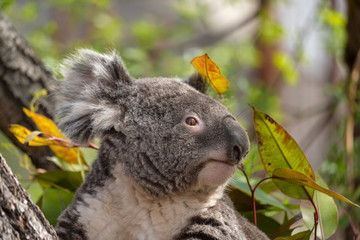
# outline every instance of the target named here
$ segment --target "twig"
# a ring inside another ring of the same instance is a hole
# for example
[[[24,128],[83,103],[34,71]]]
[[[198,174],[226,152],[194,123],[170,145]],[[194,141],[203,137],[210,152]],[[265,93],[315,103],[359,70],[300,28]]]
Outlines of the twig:
[[[252,188],[248,177],[242,164],[241,165],[237,165],[237,168],[244,173],[247,183],[251,192],[252,205],[253,209],[253,217],[254,225],[257,226],[256,208],[255,193],[256,188],[263,182],[269,179],[271,179],[270,177],[264,178],[259,181],[255,186],[256,187]]]
[[[317,238],[317,230],[319,215],[317,208],[314,201],[313,200],[307,191],[305,189],[305,192],[307,195],[309,199],[309,200],[313,206],[315,211],[314,214],[314,231],[315,229],[314,233],[315,237],[313,238],[316,240]]]
[[[95,145],[89,141],[88,140],[88,144],[84,144],[74,143],[68,140],[61,138],[56,137],[50,134],[43,132],[41,133],[49,137],[48,141],[56,141],[60,143],[66,143],[64,144],[55,144],[57,145],[65,147],[83,147],[92,148],[96,150],[99,150],[99,147]]]

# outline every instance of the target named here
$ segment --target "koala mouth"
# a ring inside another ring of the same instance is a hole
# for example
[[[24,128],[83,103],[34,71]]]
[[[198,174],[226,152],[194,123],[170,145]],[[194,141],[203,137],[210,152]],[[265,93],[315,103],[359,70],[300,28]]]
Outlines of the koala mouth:
[[[231,153],[224,151],[215,151],[206,156],[208,157],[204,159],[206,164],[210,162],[220,163],[225,164],[231,166],[235,166],[239,164],[243,161],[244,158],[236,151],[233,152],[235,153],[229,152]]]
[[[235,166],[239,163],[234,163],[230,160],[226,160],[226,161],[214,159],[211,159],[207,162],[216,162],[225,164],[231,166]]]

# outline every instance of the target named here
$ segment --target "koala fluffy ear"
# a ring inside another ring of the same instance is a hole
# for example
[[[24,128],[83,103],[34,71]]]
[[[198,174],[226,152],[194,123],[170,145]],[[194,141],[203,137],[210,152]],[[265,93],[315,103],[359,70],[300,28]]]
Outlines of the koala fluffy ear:
[[[185,82],[200,92],[206,94],[207,88],[208,88],[208,84],[204,78],[198,73],[191,75]]]
[[[86,142],[93,136],[99,136],[107,130],[117,125],[125,113],[123,107],[116,102],[116,93],[121,90],[133,84],[133,80],[128,73],[120,57],[114,52],[107,54],[101,54],[91,50],[81,49],[75,54],[65,60],[62,66],[62,72],[64,79],[60,84],[59,90],[56,94],[57,99],[56,118],[60,122],[59,127],[65,134],[75,142],[81,143]]]

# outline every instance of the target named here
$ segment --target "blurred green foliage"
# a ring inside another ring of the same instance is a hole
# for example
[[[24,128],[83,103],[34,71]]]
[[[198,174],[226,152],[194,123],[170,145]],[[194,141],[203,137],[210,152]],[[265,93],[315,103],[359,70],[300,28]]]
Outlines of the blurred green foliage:
[[[325,4],[319,13],[320,22],[324,25],[324,29],[326,36],[327,34],[326,40],[326,44],[330,52],[339,58],[343,57],[343,54],[347,38],[346,31],[345,26],[346,28],[346,21],[345,16],[341,13],[330,8],[329,4]]]
[[[298,72],[293,61],[289,57],[288,55],[282,52],[278,51],[274,53],[273,60],[274,64],[279,70],[283,75],[284,80],[288,83],[294,85],[297,83],[298,79]]]
[[[261,12],[260,19],[261,23],[259,29],[259,34],[261,39],[267,43],[275,43],[282,39],[282,38],[285,34],[284,30],[280,23],[277,21],[272,17],[267,9],[265,9]]]

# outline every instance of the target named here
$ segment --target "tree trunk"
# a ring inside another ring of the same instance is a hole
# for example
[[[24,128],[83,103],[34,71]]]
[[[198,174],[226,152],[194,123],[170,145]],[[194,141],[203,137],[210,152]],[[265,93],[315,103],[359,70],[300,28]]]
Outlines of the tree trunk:
[[[27,192],[22,187],[6,163],[6,162],[0,153],[0,202],[1,206],[0,211],[0,238],[4,240],[23,239],[43,239],[45,240],[58,239],[55,230],[48,222],[39,208],[31,200]]]
[[[20,124],[32,130],[36,129],[35,124],[23,113],[22,108],[26,107],[28,108],[33,97],[32,92],[45,89],[50,93],[52,92],[56,83],[55,78],[45,67],[41,61],[37,58],[27,43],[20,35],[8,19],[0,11],[0,100],[1,104],[0,119],[0,129],[15,145],[28,154],[37,168],[53,169],[55,165],[46,158],[53,155],[49,147],[28,147],[18,142],[14,136],[8,131],[8,126],[15,123]],[[17,179],[13,174],[0,153],[0,239],[44,239],[49,240],[58,238],[54,229],[45,218],[42,212],[31,200],[29,196],[19,183]],[[46,116],[51,117],[53,108],[53,104],[48,98],[47,101],[43,101],[38,112]]]
[[[8,126],[15,123],[20,124],[32,130],[36,129],[34,123],[23,113],[22,108],[26,107],[28,108],[33,97],[31,93],[45,88],[50,94],[52,92],[56,83],[55,78],[45,67],[42,62],[38,59],[30,48],[25,40],[21,37],[7,17],[3,15],[0,10],[0,100],[1,104],[0,119],[0,129],[15,145],[28,154],[36,167],[40,168],[49,169],[54,168],[54,164],[47,160],[47,156],[53,155],[48,147],[27,147],[17,141],[15,137],[8,131]],[[51,116],[53,107],[53,103],[48,99],[42,102],[39,113],[47,116]]]

